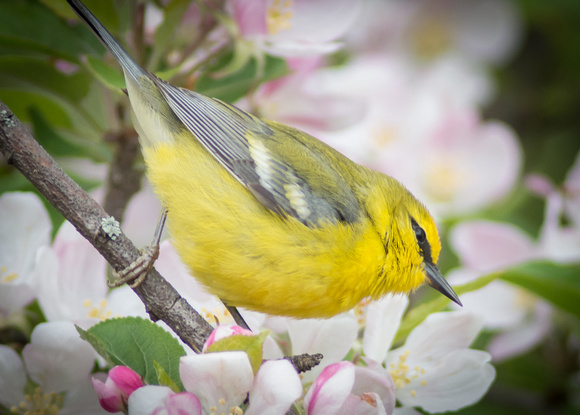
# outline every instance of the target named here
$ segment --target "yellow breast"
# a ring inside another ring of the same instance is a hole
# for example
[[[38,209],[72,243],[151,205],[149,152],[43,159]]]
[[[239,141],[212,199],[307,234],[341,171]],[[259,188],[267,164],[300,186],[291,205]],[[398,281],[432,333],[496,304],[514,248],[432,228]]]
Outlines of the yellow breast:
[[[213,293],[231,305],[244,307],[271,314],[299,317],[327,317],[349,309],[364,297],[382,295],[385,287],[384,276],[379,276],[385,261],[385,250],[378,235],[365,220],[355,224],[330,224],[312,229],[292,218],[285,218],[265,208],[193,139],[185,139],[170,143],[162,143],[144,150],[150,180],[158,196],[168,211],[168,226],[176,249],[195,277]]]

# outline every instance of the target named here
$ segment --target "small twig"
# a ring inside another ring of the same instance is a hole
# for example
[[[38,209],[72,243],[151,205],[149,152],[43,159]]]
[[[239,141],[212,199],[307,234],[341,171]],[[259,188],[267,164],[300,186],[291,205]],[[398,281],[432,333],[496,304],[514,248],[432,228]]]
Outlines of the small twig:
[[[191,41],[186,49],[184,50],[178,63],[181,64],[191,54],[201,46],[211,32],[217,25],[217,19],[211,14],[208,15],[204,12],[209,11],[211,12],[222,11],[224,1],[220,0],[213,3],[216,4],[204,4],[200,1],[200,7],[204,13],[203,13],[196,38]]]
[[[106,189],[107,193],[104,200],[103,205],[104,209],[119,221],[122,222],[126,207],[130,199],[139,191],[144,171],[135,167],[135,163],[140,154],[140,148],[137,133],[132,129],[128,131],[123,131],[110,137],[110,141],[113,141],[115,146],[114,158],[110,167],[107,179]]]
[[[308,354],[297,355],[293,356],[285,356],[284,359],[288,360],[294,366],[298,373],[306,372],[317,366],[323,358],[323,354],[319,353],[312,355]]]
[[[137,56],[136,55],[137,60],[140,64],[144,64],[145,60],[144,33],[145,4],[139,3],[134,4],[135,9],[132,13],[132,30],[131,30],[133,46]]]

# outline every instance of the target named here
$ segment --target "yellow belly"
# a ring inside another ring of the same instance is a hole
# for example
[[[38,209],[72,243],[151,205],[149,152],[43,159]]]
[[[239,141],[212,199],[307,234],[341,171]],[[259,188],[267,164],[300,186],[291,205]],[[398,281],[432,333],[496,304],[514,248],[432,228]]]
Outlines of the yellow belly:
[[[366,219],[354,225],[332,224],[312,229],[291,218],[285,218],[263,207],[246,188],[237,181],[196,142],[192,138],[145,148],[144,153],[148,168],[148,176],[158,196],[168,211],[168,226],[175,248],[194,276],[212,292],[230,305],[240,306],[270,314],[298,317],[328,317],[349,309],[366,296],[378,297],[384,293],[387,285],[381,272],[385,261],[385,250],[377,233]]]

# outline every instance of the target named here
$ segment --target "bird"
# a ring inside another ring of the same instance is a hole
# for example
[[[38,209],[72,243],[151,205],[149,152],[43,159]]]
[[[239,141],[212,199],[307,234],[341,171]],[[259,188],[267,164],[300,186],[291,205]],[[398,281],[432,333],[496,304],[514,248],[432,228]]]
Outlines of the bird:
[[[327,318],[351,309],[365,298],[376,300],[388,294],[409,293],[426,283],[461,306],[459,298],[437,267],[441,244],[436,225],[427,208],[394,178],[358,164],[307,133],[275,121],[263,120],[228,103],[168,83],[140,66],[80,0],[66,0],[75,12],[92,30],[114,57],[123,70],[127,93],[146,166],[146,174],[167,213],[167,225],[174,247],[194,277],[226,304],[274,315],[302,318]]]

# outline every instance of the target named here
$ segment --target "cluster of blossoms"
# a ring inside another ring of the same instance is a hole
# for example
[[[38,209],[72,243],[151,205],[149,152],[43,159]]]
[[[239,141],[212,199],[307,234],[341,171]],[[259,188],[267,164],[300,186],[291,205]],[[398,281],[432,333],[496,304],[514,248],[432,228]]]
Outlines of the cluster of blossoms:
[[[326,320],[296,320],[241,311],[253,330],[269,329],[271,333],[263,343],[264,358],[268,359],[255,374],[245,352],[233,351],[214,353],[190,354],[181,358],[179,372],[185,391],[178,393],[165,386],[144,385],[139,375],[125,367],[114,367],[106,381],[104,373],[91,374],[96,364],[102,365],[102,361],[88,343],[81,339],[74,325],[87,328],[100,321],[119,316],[145,316],[144,308],[132,291],[123,287],[106,292],[104,259],[68,223],[64,224],[50,245],[50,221],[38,197],[29,193],[6,193],[0,199],[2,247],[12,246],[19,255],[3,255],[2,318],[7,323],[22,319],[27,304],[36,299],[48,321],[35,327],[21,357],[8,346],[0,346],[0,403],[14,411],[51,410],[61,413],[100,413],[99,404],[107,411],[115,412],[128,409],[131,414],[159,413],[153,409],[195,414],[232,411],[239,414],[248,393],[250,404],[243,413],[284,414],[293,402],[301,399],[305,411],[310,414],[335,413],[393,413],[396,400],[408,408],[419,406],[434,412],[458,408],[478,401],[494,379],[489,353],[468,349],[481,328],[481,320],[472,314],[459,311],[433,314],[413,330],[403,345],[390,351],[408,301],[405,296],[389,296],[379,301],[361,305],[354,311]],[[162,246],[156,266],[194,307],[209,317],[227,324],[231,319],[218,299],[208,294],[191,277],[167,240]],[[294,354],[321,353],[325,356],[320,366],[300,376],[284,357],[282,344]],[[230,334],[252,334],[226,324],[218,326],[203,349]],[[341,360],[350,350],[356,350],[358,364]],[[357,335],[364,327],[364,336]]]
[[[79,335],[74,325],[86,329],[103,320],[121,316],[146,316],[143,305],[127,286],[109,290],[105,284],[106,263],[68,222],[61,227],[52,242],[49,216],[36,195],[25,193],[7,193],[0,197],[0,324],[26,324],[26,307],[36,300],[46,320],[32,329],[31,339],[20,355],[7,346],[0,346],[0,404],[16,412],[92,414],[121,411],[133,414],[285,414],[294,403],[306,414],[414,414],[417,408],[434,413],[455,410],[476,403],[487,391],[496,376],[490,359],[504,359],[529,349],[547,334],[551,309],[547,303],[505,282],[495,281],[483,289],[462,296],[464,309],[430,315],[403,338],[397,336],[409,302],[406,296],[390,296],[327,320],[296,320],[241,311],[253,331],[270,330],[262,345],[265,362],[255,372],[245,351],[210,352],[212,344],[229,335],[249,335],[233,325],[224,307],[189,275],[168,241],[164,242],[155,268],[201,313],[218,326],[207,343],[205,353],[182,356],[178,370],[183,391],[164,386],[143,384],[142,375],[125,366],[115,366],[106,375],[104,361]],[[517,46],[521,23],[512,3],[505,0],[370,1],[328,0],[240,0],[228,4],[238,49],[254,55],[265,52],[285,58],[291,73],[284,78],[263,84],[248,101],[239,103],[266,117],[308,131],[362,164],[396,177],[427,205],[439,221],[476,214],[509,194],[519,179],[523,156],[516,136],[509,127],[497,121],[482,121],[479,111],[494,95],[489,69],[507,60]],[[450,230],[449,242],[462,264],[448,275],[452,284],[472,281],[483,275],[530,259],[549,259],[560,262],[580,260],[580,157],[561,188],[538,176],[528,178],[528,188],[546,200],[546,214],[538,241],[508,223],[463,220]],[[148,187],[131,201],[122,229],[139,245],[149,242],[142,223],[154,223],[160,207]],[[299,376],[283,355],[321,352],[325,356],[319,366]],[[469,348],[482,328],[497,331],[486,352]],[[342,47],[350,57],[341,67],[326,68],[324,56]],[[570,220],[564,227],[559,219],[562,215]]]

